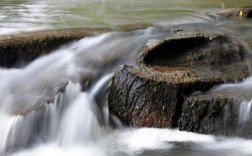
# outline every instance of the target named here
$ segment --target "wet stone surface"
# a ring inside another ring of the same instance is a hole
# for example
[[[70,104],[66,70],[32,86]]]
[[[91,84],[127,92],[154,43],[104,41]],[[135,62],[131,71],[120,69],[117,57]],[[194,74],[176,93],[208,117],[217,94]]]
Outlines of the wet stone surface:
[[[147,43],[139,55],[138,61],[136,66],[123,66],[119,67],[114,76],[112,82],[109,95],[109,103],[110,111],[120,118],[126,125],[134,127],[177,127],[179,119],[184,112],[184,103],[190,104],[185,98],[193,92],[199,90],[203,92],[218,84],[238,81],[249,76],[248,60],[249,54],[240,42],[226,35],[190,29],[188,30],[172,30],[175,36],[169,37],[163,41],[153,40]],[[206,103],[211,103],[212,98],[207,98],[202,100],[206,100]],[[180,119],[180,126],[184,120]],[[184,130],[191,130],[184,128],[180,128]],[[194,128],[190,131],[197,131]],[[213,132],[210,130],[205,133]],[[190,113],[189,118],[192,117]]]

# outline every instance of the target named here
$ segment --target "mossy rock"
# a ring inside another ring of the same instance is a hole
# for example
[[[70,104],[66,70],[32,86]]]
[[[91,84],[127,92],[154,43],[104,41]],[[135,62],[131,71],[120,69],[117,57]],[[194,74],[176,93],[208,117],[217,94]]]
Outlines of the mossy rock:
[[[119,117],[126,125],[136,127],[176,127],[180,116],[182,112],[182,107],[185,96],[197,90],[205,91],[213,86],[221,83],[238,81],[249,76],[249,69],[247,63],[248,54],[244,47],[237,40],[225,35],[217,34],[191,29],[187,30],[173,30],[173,36],[162,41],[154,40],[148,42],[139,55],[138,61],[136,66],[124,66],[119,67],[112,80],[108,99],[110,111]]]

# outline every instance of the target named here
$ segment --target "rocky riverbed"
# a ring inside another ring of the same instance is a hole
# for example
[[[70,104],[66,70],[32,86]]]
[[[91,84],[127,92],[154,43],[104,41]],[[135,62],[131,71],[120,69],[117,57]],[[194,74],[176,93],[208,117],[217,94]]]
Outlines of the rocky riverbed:
[[[208,90],[217,85],[232,82],[237,82],[241,81],[250,75],[251,57],[251,41],[242,41],[228,35],[189,27],[181,29],[167,29],[169,36],[164,40],[149,40],[139,53],[135,66],[120,65],[115,72],[109,89],[108,102],[110,111],[118,117],[125,125],[133,127],[156,127],[160,128],[169,127],[175,128],[177,127],[181,130],[210,134],[229,135],[250,137],[252,132],[245,130],[247,126],[241,126],[239,122],[239,107],[243,100],[243,97],[220,93],[212,94],[205,94]],[[122,26],[113,29],[105,28],[90,29],[84,28],[58,30],[42,31],[2,37],[0,46],[1,66],[6,67],[14,67],[23,62],[27,63],[65,44],[81,38],[100,34],[113,31],[129,31],[146,28],[151,25],[144,23]],[[36,105],[36,107],[23,109],[19,109],[14,113],[25,115],[26,113],[35,109],[41,109],[44,105]],[[92,75],[86,75],[82,79],[82,84],[93,80]],[[107,65],[114,62],[104,60],[106,62],[100,62],[101,65]],[[65,84],[60,88],[59,92],[64,91]]]

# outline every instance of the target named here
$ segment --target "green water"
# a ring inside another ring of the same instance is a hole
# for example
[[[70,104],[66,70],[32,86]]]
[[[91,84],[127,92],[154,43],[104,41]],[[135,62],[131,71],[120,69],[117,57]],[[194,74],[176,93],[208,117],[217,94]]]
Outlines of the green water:
[[[37,0],[1,0],[0,5],[0,34],[22,31],[31,31],[39,29],[67,28],[72,27],[112,27],[118,25],[135,23],[140,22],[146,22],[158,25],[164,25],[201,22],[208,22],[212,20],[208,16],[217,12],[221,12],[231,8],[248,7],[252,6],[252,0],[171,0],[127,0],[123,1],[119,0],[73,0],[69,1],[61,0],[45,0],[41,1]]]

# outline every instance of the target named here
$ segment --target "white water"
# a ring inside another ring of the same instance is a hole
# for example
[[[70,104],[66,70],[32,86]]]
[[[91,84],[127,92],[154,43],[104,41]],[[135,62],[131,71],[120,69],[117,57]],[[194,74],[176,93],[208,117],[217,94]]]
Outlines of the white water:
[[[248,121],[251,117],[252,100],[248,102],[245,101],[241,103],[239,115],[239,121],[240,123],[244,123]]]
[[[135,129],[125,128],[114,130],[111,125],[121,126],[117,119],[109,113],[106,101],[106,90],[115,67],[119,64],[134,64],[137,53],[149,39],[153,39],[162,38],[167,35],[164,30],[166,28],[149,28],[149,29],[123,33],[116,32],[100,35],[96,37],[85,38],[62,48],[46,56],[40,58],[20,69],[1,69],[0,72],[0,139],[0,155],[9,156],[39,156],[60,155],[67,156],[72,155],[77,156],[90,155],[101,156],[142,155],[150,155],[147,153],[153,153],[156,155],[202,155],[208,153],[215,155],[251,155],[252,140],[223,138],[186,132],[181,132],[177,130],[145,128]]]
[[[109,116],[108,107],[105,101],[97,103],[96,99],[104,91],[106,91],[106,87],[112,75],[107,73],[113,71],[119,63],[123,63],[132,64],[137,53],[148,40],[154,37],[163,37],[162,30],[155,28],[150,29],[135,31],[127,33],[109,33],[94,37],[86,38],[58,50],[49,55],[41,57],[23,68],[17,69],[0,69],[0,78],[1,76],[0,91],[0,119],[1,123],[0,134],[0,154],[14,151],[41,143],[53,142],[63,147],[86,144],[90,142],[94,142],[103,136],[111,130],[109,121],[113,121],[114,116]],[[95,80],[100,77],[100,82]],[[114,124],[119,122],[115,120]]]
[[[191,132],[183,132],[176,130],[163,129],[143,128],[140,129],[127,129],[114,131],[109,134],[104,136],[95,142],[82,144],[72,144],[72,146],[65,146],[63,147],[54,142],[55,143],[50,143],[42,144],[38,145],[33,148],[20,151],[10,155],[13,156],[37,156],[60,155],[67,156],[71,155],[78,156],[86,155],[105,156],[122,156],[147,155],[146,151],[150,153],[155,153],[155,155],[184,155],[189,156],[212,155],[216,156],[220,155],[229,156],[252,155],[251,145],[252,147],[252,141],[248,140],[240,139],[235,139],[217,138],[213,136],[190,133]]]

